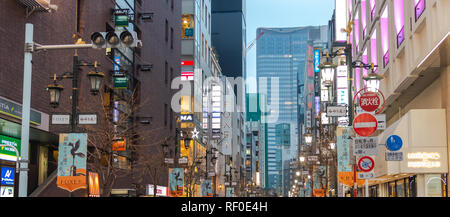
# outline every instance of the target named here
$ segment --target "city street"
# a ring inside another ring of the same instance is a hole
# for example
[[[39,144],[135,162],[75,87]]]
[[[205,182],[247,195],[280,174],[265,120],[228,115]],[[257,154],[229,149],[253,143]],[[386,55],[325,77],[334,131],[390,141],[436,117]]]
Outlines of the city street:
[[[11,198],[112,198],[155,198],[154,207],[169,205],[168,215],[222,215],[239,214],[264,216],[275,215],[285,207],[292,207],[316,198],[338,200],[372,198],[448,198],[450,126],[450,0],[325,0],[312,1],[258,0],[1,0],[0,5],[0,92],[0,200]]]

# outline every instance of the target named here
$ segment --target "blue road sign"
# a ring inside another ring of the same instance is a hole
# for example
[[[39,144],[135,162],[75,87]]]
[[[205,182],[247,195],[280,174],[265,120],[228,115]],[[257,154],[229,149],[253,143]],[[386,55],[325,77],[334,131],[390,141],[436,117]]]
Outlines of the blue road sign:
[[[3,185],[14,185],[14,181],[15,169],[13,168],[6,167],[2,167],[1,169],[0,184]]]
[[[395,135],[393,135],[387,138],[386,144],[387,148],[391,151],[397,151],[401,149],[403,144],[402,140],[399,136]]]

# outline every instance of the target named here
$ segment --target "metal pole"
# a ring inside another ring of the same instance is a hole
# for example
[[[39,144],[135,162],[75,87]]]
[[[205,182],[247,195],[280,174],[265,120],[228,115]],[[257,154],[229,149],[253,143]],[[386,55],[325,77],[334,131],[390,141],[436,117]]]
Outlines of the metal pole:
[[[21,147],[21,155],[22,160],[20,162],[19,190],[19,197],[27,197],[28,193],[27,185],[28,183],[28,163],[29,141],[30,114],[31,94],[32,65],[33,51],[32,47],[33,45],[33,24],[27,23],[25,31],[25,46],[26,46],[24,54],[24,67],[23,90],[22,115]]]
[[[73,70],[72,89],[72,121],[71,123],[72,133],[75,133],[77,130],[77,121],[78,123],[77,117],[78,97],[78,70],[79,66],[78,65],[78,57],[76,49],[73,58]]]
[[[369,197],[369,186],[368,179],[366,179],[365,182],[365,189],[366,197]]]
[[[346,61],[348,69],[348,88],[348,112],[349,122],[348,126],[352,126],[353,122],[353,106],[352,108],[353,102],[352,90],[353,78],[353,72],[352,61],[353,63],[352,56],[352,46],[351,44],[347,44],[345,49]]]

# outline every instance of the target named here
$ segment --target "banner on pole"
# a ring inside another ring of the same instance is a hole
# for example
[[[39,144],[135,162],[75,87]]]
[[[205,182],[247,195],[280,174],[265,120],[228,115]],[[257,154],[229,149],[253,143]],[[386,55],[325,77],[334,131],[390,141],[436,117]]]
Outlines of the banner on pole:
[[[86,158],[87,140],[87,134],[83,133],[71,133],[69,134],[60,134],[59,141],[59,147],[57,181],[57,186],[68,191],[72,192],[79,189],[83,188],[87,188]]]

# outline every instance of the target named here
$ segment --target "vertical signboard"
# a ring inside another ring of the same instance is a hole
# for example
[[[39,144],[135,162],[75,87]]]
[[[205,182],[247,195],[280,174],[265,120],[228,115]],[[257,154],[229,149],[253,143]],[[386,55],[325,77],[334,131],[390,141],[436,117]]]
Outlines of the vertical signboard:
[[[169,195],[172,197],[182,197],[184,192],[183,191],[184,187],[184,183],[183,168],[170,168],[169,171]]]
[[[89,197],[100,197],[100,190],[99,177],[98,173],[93,172],[89,172]]]
[[[314,72],[320,72],[320,67],[319,69],[320,63],[320,49],[314,49]]]
[[[81,133],[72,133],[70,134],[60,134],[59,145],[58,165],[57,182],[57,186],[68,191],[72,192],[78,189],[87,187],[86,178],[86,158],[87,138],[87,134]]]
[[[14,186],[14,182],[15,170],[14,168],[4,167],[1,168],[0,185],[9,185]]]
[[[222,144],[222,154],[225,155],[231,155],[232,153],[232,130],[233,132],[232,125],[232,117],[230,112],[224,112],[223,115],[222,125],[223,127],[223,136],[224,138]]]

